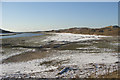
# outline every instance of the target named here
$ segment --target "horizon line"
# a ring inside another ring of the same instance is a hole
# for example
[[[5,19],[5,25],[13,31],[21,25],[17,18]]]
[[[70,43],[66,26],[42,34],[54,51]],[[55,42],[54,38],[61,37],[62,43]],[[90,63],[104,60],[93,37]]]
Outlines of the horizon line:
[[[45,31],[58,30],[63,29],[76,28],[93,28],[93,29],[106,27],[111,26],[119,26],[120,27],[119,25],[115,24],[114,25],[110,25],[98,27],[94,27],[84,26],[74,26],[66,28],[61,28],[55,29],[43,30],[34,30],[30,31],[32,30],[28,31],[17,31],[6,29],[5,30],[2,26],[0,29],[12,32],[32,32],[41,31]]]

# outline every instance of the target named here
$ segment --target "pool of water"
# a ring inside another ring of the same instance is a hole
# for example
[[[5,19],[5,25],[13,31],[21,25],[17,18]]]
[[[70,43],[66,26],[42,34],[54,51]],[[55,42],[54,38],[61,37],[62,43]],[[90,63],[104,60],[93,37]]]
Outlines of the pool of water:
[[[44,35],[40,33],[21,33],[21,34],[9,35],[4,36],[0,36],[0,39],[10,38],[23,37],[30,37],[35,36]]]

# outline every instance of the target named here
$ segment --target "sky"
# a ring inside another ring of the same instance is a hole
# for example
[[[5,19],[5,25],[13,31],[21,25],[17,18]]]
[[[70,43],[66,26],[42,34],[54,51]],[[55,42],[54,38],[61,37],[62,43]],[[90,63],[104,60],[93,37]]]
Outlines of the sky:
[[[24,31],[40,31],[56,29],[61,29],[73,27],[88,27],[97,28],[112,25],[118,25],[118,2],[2,2],[2,29],[19,32]]]
[[[120,0],[0,0],[3,2],[29,2],[27,1],[32,2],[49,2],[47,1],[52,2],[116,2],[120,1]]]

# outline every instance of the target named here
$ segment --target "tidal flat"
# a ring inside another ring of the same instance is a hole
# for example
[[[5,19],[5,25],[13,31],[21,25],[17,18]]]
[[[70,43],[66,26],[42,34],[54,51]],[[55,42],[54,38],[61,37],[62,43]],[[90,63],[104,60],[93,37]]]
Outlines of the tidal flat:
[[[0,39],[2,43],[1,45],[0,43],[1,50],[0,57],[1,62],[0,67],[2,67],[2,70],[0,74],[0,77],[5,78],[104,78],[109,77],[109,74],[113,74],[116,75],[111,78],[115,78],[119,76],[118,75],[117,71],[119,70],[118,66],[119,62],[119,56],[118,56],[120,52],[119,46],[120,42],[119,41],[120,37],[118,36],[110,36],[90,35],[77,34],[67,33],[44,33],[44,35],[31,36],[27,37],[20,37],[10,38]]]

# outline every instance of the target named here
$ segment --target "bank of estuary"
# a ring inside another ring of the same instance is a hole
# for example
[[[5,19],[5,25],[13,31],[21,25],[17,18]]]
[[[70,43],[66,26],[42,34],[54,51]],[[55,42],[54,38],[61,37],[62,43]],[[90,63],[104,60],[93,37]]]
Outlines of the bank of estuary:
[[[90,35],[74,34],[68,33],[46,33],[48,34],[38,36],[26,37],[15,38],[3,39],[2,44],[1,56],[2,64],[0,64],[0,67],[2,67],[2,72],[0,76],[4,78],[13,78],[11,77],[18,78],[31,78],[29,77],[36,78],[92,78],[101,77],[99,78],[105,77],[106,74],[109,74],[113,72],[118,71],[118,67],[119,61],[118,62],[119,55],[118,57],[119,51],[119,45],[118,36],[110,36]]]

